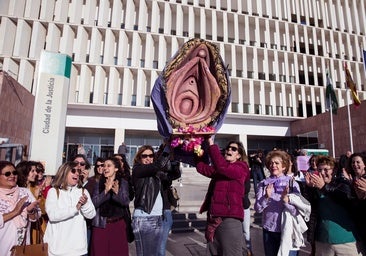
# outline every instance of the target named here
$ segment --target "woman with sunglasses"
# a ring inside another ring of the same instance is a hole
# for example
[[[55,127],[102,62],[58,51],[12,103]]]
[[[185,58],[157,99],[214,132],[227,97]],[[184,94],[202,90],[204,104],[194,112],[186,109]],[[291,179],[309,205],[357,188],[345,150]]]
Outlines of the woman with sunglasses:
[[[96,186],[93,195],[93,202],[97,211],[96,217],[92,220],[93,227],[92,231],[91,252],[91,256],[118,255],[129,255],[127,235],[127,223],[125,219],[127,217],[127,212],[129,205],[128,182],[122,178],[122,173],[120,164],[118,159],[112,157],[106,159],[104,163],[103,174]]]
[[[46,201],[46,211],[49,218],[44,237],[44,242],[48,242],[48,251],[49,255],[84,255],[88,253],[87,238],[87,231],[85,218],[91,219],[95,216],[96,212],[88,191],[82,188],[82,182],[80,179],[80,173],[77,164],[73,162],[66,162],[60,166],[56,174],[51,188],[48,193]]]
[[[196,167],[199,173],[211,179],[205,199],[200,209],[200,213],[207,211],[207,227],[205,236],[208,243],[207,244],[208,255],[243,255],[243,241],[244,241],[242,224],[244,216],[243,204],[242,199],[244,195],[244,182],[250,178],[249,169],[245,150],[241,142],[237,141],[230,141],[227,145],[224,155],[222,155],[218,145],[214,144],[212,136],[208,140],[209,147],[208,154],[211,160],[211,165],[204,162],[203,158],[199,158]]]
[[[83,186],[83,187],[87,184],[89,176],[89,171],[91,167],[91,165],[84,154],[78,154],[74,156],[72,161],[78,166],[76,168],[80,171],[80,175]]]
[[[132,224],[135,238],[136,252],[138,256],[142,256],[159,255],[159,251],[162,243],[163,227],[163,204],[162,189],[163,189],[160,176],[164,174],[163,171],[169,160],[169,154],[163,151],[159,158],[155,159],[153,147],[149,145],[145,145],[140,147],[135,156],[132,174],[132,179],[135,190],[134,210]]]
[[[27,188],[17,186],[18,173],[13,163],[6,161],[0,161],[0,255],[10,256],[11,252],[11,248],[15,245],[21,245],[25,237],[25,233],[28,227],[28,219],[32,222],[36,221],[37,217],[41,215],[38,209],[38,202]],[[30,237],[28,234],[26,244],[30,244]]]

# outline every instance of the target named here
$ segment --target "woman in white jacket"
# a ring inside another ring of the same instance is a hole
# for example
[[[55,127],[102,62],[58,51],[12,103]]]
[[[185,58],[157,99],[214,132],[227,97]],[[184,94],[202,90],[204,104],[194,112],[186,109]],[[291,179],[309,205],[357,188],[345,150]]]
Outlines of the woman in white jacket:
[[[49,255],[57,255],[78,256],[88,254],[87,237],[86,222],[84,218],[91,219],[95,216],[96,212],[87,190],[81,187],[82,182],[79,171],[76,164],[72,162],[68,162],[61,165],[58,170],[54,179],[53,186],[48,193],[46,201],[46,209],[49,219],[45,233],[44,242],[48,242],[48,249]]]

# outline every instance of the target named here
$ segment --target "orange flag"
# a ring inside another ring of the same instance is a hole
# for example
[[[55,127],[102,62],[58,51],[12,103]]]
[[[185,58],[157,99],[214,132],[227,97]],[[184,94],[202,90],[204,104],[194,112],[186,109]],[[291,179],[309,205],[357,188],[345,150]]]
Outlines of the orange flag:
[[[359,106],[361,103],[360,99],[358,97],[356,86],[356,85],[353,80],[349,70],[347,66],[347,64],[345,61],[344,66],[345,73],[346,79],[346,83],[348,87],[351,91],[351,95],[353,100],[353,102],[355,106]]]

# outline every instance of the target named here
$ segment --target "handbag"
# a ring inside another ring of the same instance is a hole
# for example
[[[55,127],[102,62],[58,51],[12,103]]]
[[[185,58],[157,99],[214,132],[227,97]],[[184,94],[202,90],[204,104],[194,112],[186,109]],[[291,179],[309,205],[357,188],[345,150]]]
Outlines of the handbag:
[[[24,239],[21,245],[17,245],[12,247],[11,252],[11,256],[48,256],[48,244],[43,242],[43,235],[44,235],[42,230],[41,227],[40,219],[38,217],[38,210],[37,213],[37,219],[36,223],[37,230],[39,233],[40,243],[27,245],[26,244],[28,229],[27,227],[26,229]]]
[[[167,191],[168,200],[171,205],[171,210],[173,210],[178,207],[179,203],[178,205],[179,198],[180,200],[177,189],[173,186],[170,186]]]

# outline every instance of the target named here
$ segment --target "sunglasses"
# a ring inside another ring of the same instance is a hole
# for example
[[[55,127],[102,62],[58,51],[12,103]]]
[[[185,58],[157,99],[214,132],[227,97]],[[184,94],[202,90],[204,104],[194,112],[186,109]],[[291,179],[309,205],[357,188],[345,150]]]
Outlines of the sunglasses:
[[[73,168],[73,170],[72,168],[70,172],[73,174],[75,174],[77,171],[80,175],[80,170],[79,169]]]
[[[8,177],[12,174],[13,176],[17,176],[18,175],[18,171],[16,170],[12,170],[14,171],[8,171],[0,175],[5,175],[3,176]]]
[[[38,168],[36,170],[37,173],[44,173],[44,169]]]
[[[78,162],[76,161],[73,163],[78,164],[81,166],[85,166],[87,164],[84,162]]]
[[[145,159],[145,158],[149,157],[150,158],[154,158],[154,154],[141,154],[141,158]]]
[[[96,166],[97,168],[106,166],[103,164],[97,164]]]
[[[232,150],[230,151],[234,152],[238,151],[238,148],[237,147],[229,146],[227,147],[226,148],[227,151]]]

